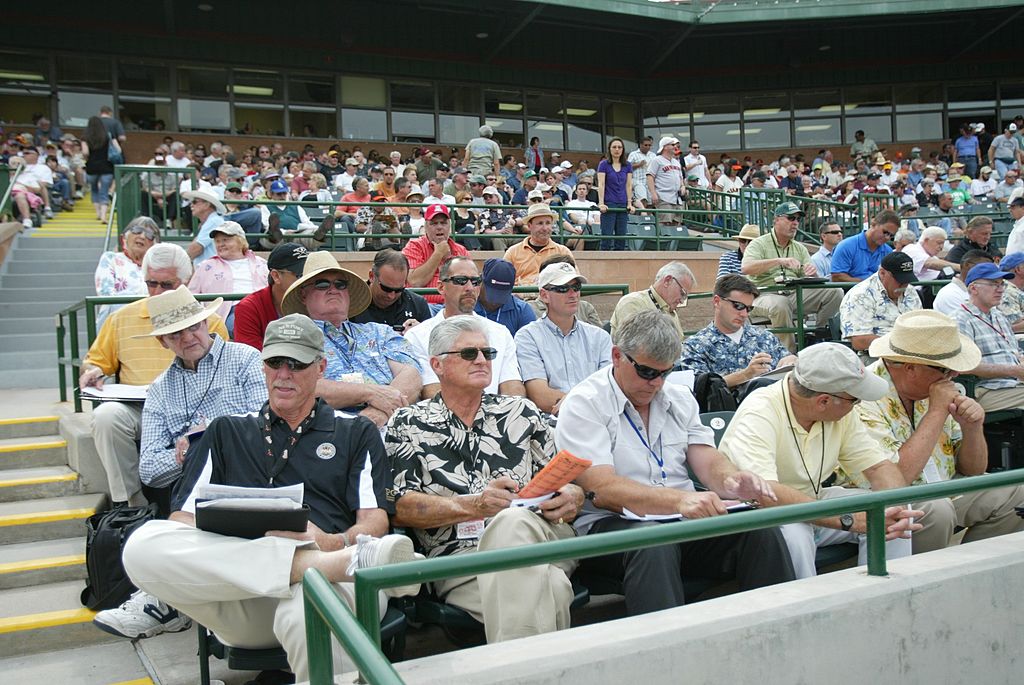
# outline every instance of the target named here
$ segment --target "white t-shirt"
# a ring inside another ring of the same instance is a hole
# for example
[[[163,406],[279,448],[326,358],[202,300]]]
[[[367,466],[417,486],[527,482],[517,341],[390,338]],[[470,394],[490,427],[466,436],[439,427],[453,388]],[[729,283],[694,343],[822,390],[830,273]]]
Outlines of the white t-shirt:
[[[341,191],[343,193],[347,193],[352,192],[353,188],[352,185],[356,178],[356,177],[345,172],[335,176],[333,181],[334,187]]]
[[[499,385],[507,381],[521,381],[514,340],[507,327],[473,313],[483,324],[487,332],[488,344],[499,352],[492,362],[492,375],[491,382],[483,392],[497,394]],[[429,336],[434,327],[446,318],[443,309],[432,317],[409,330],[405,335],[420,366],[423,385],[438,383],[439,379],[430,367],[428,348]]]
[[[951,318],[956,319],[957,313],[960,309],[960,305],[969,302],[969,295],[964,284],[958,279],[954,278],[950,283],[942,287],[937,293],[933,303],[933,309],[947,315]]]
[[[694,155],[688,153],[683,160],[683,172],[684,178],[692,174],[697,174],[699,178],[698,183],[702,188],[708,188],[710,185],[710,177],[708,164],[705,156],[701,154]]]
[[[232,292],[237,293],[250,293],[254,290],[251,271],[249,264],[249,260],[243,258],[232,260],[226,260],[231,269],[233,281],[232,288]]]
[[[912,258],[914,271],[917,280],[935,280],[940,271],[924,267],[925,263],[930,257],[923,247],[920,243],[913,243],[903,247],[902,252],[906,254]]]
[[[23,171],[17,176],[17,182],[29,189],[38,189],[43,184],[48,186],[53,184],[53,176],[51,171],[46,164],[38,163],[33,165],[23,164]]]
[[[165,158],[165,163],[168,168],[184,168],[190,165],[190,160],[187,155],[179,160],[172,155],[167,155]]]
[[[723,174],[716,182],[716,187],[725,192],[738,194],[740,189],[744,186],[743,182],[739,177],[731,178]]]

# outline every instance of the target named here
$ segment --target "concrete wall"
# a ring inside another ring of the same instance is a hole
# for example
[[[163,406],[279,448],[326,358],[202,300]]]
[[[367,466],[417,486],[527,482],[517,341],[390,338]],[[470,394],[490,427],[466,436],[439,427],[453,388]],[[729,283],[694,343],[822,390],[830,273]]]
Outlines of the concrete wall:
[[[407,683],[563,685],[716,683],[767,684],[941,684],[1018,682],[1024,659],[1020,650],[1024,633],[1024,536],[1024,532],[889,563],[890,577],[869,577],[862,569],[850,569],[787,584],[701,602],[691,606],[507,643],[492,645],[396,664]],[[343,676],[335,682],[353,682]]]

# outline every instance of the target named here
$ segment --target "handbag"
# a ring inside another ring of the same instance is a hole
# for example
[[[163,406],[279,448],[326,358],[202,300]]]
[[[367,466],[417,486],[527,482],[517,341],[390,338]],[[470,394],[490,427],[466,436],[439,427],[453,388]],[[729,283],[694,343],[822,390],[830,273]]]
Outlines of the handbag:
[[[118,141],[112,137],[108,131],[108,143],[107,160],[111,163],[116,165],[120,164],[124,164],[124,159],[120,145]]]

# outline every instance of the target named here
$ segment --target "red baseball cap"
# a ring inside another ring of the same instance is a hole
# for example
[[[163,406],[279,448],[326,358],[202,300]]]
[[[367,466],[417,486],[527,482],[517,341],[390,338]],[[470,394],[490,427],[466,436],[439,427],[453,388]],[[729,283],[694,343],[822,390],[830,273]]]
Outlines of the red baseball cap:
[[[445,217],[450,218],[450,211],[446,204],[439,203],[434,203],[427,208],[424,214],[425,221],[430,222],[433,218],[439,214],[443,214]]]

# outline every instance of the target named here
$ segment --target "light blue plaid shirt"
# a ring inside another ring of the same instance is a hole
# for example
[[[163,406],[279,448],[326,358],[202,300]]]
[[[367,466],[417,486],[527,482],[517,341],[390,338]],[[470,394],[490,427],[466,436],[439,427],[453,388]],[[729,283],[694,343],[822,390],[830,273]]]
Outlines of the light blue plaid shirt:
[[[199,424],[208,425],[215,417],[257,411],[268,398],[259,351],[245,344],[226,342],[214,335],[214,342],[206,356],[198,362],[196,371],[186,370],[178,358],[150,385],[142,416],[142,432],[139,474],[142,482],[153,487],[166,487],[180,476],[181,468],[175,458],[175,440]]]
[[[967,302],[957,309],[955,317],[961,332],[975,342],[982,354],[982,363],[987,364],[1015,365],[1019,364],[1019,349],[1011,326],[1005,315],[997,309],[992,309],[987,315],[971,302]],[[982,379],[977,386],[991,389],[1010,388],[1018,386],[1018,382],[1014,377]]]

